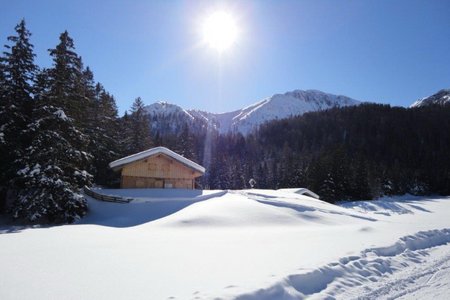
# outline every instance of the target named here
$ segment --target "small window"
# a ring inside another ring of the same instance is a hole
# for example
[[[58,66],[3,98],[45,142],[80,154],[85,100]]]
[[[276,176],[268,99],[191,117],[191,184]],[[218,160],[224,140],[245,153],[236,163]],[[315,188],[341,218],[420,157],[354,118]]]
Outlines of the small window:
[[[164,185],[164,188],[173,188],[173,184],[168,182],[167,181]]]

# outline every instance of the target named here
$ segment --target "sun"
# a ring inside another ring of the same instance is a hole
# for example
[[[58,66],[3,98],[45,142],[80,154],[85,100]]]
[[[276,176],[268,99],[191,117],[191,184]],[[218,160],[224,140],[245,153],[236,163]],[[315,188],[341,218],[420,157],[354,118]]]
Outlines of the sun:
[[[220,53],[230,48],[236,42],[238,34],[237,24],[233,16],[226,12],[222,11],[217,12],[213,13],[206,18],[203,24],[203,38],[207,45],[216,50]]]

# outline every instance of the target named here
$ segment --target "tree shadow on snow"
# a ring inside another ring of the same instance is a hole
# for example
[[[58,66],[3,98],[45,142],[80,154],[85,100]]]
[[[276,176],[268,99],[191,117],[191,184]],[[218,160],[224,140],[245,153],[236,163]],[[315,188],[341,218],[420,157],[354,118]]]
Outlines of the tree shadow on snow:
[[[200,196],[202,191],[193,191],[191,198],[184,198],[156,198],[149,201],[139,202],[139,200],[124,204],[99,201],[88,197],[89,211],[86,216],[75,224],[92,224],[120,228],[135,226],[154,221],[173,214],[183,209],[192,204],[225,194],[226,192],[220,192],[212,194]]]
[[[47,225],[27,224],[21,223],[18,221],[16,221],[11,218],[5,216],[1,216],[0,219],[0,235],[3,234],[19,233],[26,230],[31,229],[44,228],[48,228],[52,227],[51,225]],[[53,225],[56,226],[61,226],[59,225]]]
[[[21,226],[12,226],[2,225],[4,226],[0,226],[0,234],[17,233],[21,232],[23,230],[28,228],[29,227]]]
[[[358,215],[346,212],[329,209],[320,208],[312,206],[303,205],[299,203],[290,203],[283,201],[278,201],[274,199],[277,197],[254,193],[248,193],[247,196],[261,203],[275,206],[279,207],[283,207],[295,210],[302,213],[305,212],[319,212],[328,214],[332,214],[343,215],[354,218],[361,219],[368,221],[377,221],[376,219],[368,217]],[[282,198],[289,199],[291,198],[279,197],[277,198]]]
[[[406,195],[405,196],[389,197],[382,198],[378,200],[364,201],[360,201],[342,202],[338,204],[341,206],[347,208],[358,208],[363,211],[370,212],[377,214],[389,216],[392,214],[414,214],[414,210],[424,212],[431,213],[431,211],[419,205],[428,202],[432,202],[438,199],[442,199],[444,197],[430,197]]]

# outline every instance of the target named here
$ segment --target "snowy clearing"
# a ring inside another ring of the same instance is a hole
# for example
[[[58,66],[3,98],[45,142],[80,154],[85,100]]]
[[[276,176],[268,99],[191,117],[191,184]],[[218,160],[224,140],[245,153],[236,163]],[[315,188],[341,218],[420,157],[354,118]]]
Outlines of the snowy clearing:
[[[0,227],[0,264],[3,268],[0,283],[0,299],[265,299],[321,299],[325,298],[348,299],[356,298],[371,299],[442,299],[450,297],[450,198],[421,198],[410,196],[383,199],[375,201],[349,202],[333,205],[288,191],[258,190],[229,191],[135,190],[103,190],[102,193],[137,198],[129,204],[107,203],[89,199],[90,212],[79,224],[42,228]]]

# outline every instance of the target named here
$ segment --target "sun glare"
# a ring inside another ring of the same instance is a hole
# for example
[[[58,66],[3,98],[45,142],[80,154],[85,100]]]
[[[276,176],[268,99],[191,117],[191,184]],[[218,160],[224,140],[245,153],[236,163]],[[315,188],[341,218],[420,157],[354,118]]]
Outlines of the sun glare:
[[[234,19],[229,13],[223,12],[216,12],[207,17],[203,25],[203,36],[204,40],[211,48],[215,49],[219,52],[223,52],[223,51],[228,49],[236,42],[238,33],[237,27],[236,23]]]

